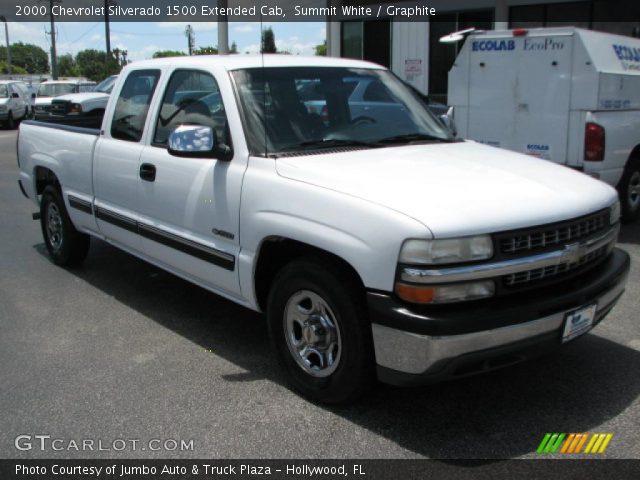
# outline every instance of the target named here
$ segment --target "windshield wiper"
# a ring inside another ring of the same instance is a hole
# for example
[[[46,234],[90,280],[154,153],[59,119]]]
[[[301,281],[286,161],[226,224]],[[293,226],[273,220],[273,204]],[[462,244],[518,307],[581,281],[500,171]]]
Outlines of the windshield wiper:
[[[383,144],[398,144],[424,142],[450,142],[454,141],[453,139],[443,138],[427,134],[417,133],[412,133],[408,134],[403,134],[389,137],[378,140],[378,143]]]
[[[305,149],[322,148],[345,147],[362,147],[373,148],[380,147],[380,145],[376,143],[347,139],[322,139],[318,140],[312,140],[289,146],[284,148],[283,151],[290,151],[299,148]]]

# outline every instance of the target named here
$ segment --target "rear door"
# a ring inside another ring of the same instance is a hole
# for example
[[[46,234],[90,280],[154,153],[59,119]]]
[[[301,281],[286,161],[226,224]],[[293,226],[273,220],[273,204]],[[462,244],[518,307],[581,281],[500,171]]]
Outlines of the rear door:
[[[122,247],[136,251],[141,250],[141,241],[138,232],[138,192],[139,180],[138,163],[143,147],[142,140],[151,101],[161,75],[161,69],[143,69],[130,71],[119,92],[113,92],[118,96],[115,102],[115,106],[111,106],[106,113],[110,119],[97,145],[94,160],[94,171],[95,213],[98,227],[105,237]]]
[[[567,163],[567,152],[571,75],[571,61],[572,37],[568,35],[545,36],[503,37],[487,38],[479,36],[470,38],[469,120],[468,138],[560,163]]]

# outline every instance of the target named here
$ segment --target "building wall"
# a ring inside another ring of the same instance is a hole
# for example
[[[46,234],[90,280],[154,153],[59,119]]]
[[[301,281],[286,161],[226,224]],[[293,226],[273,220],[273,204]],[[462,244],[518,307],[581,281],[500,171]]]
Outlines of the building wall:
[[[455,58],[460,45],[444,45],[437,42],[441,35],[473,26],[483,29],[525,27],[530,28],[548,26],[570,25],[613,33],[640,36],[640,0],[428,0],[427,5],[436,9],[438,23],[392,21],[391,26],[390,67],[395,74],[413,84],[416,88],[441,100],[446,98],[446,75]],[[328,30],[331,56],[341,56],[341,22],[333,22]],[[375,0],[358,0],[358,4],[375,6],[382,5],[424,5],[425,1],[394,2]],[[416,63],[419,59],[422,68],[418,75]],[[341,0],[330,0],[340,5]],[[413,67],[408,68],[407,59]]]

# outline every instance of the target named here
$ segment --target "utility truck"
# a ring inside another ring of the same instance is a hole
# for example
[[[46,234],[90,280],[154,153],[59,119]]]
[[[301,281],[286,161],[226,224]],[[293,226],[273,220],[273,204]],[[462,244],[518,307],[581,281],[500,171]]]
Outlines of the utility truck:
[[[34,202],[48,252],[56,265],[76,265],[87,256],[91,237],[99,238],[245,307],[265,313],[275,353],[295,388],[315,400],[335,403],[355,399],[377,378],[398,385],[460,377],[510,365],[571,341],[589,331],[609,313],[624,291],[630,257],[615,246],[619,228],[619,203],[613,187],[568,168],[471,141],[458,140],[399,79],[384,68],[367,62],[323,57],[219,55],[145,60],[126,66],[116,82],[99,129],[31,121],[23,122],[18,133],[19,188]],[[394,115],[358,122],[349,103],[349,84],[355,80],[371,83],[400,107]],[[323,94],[326,116],[309,112],[300,93],[309,82],[318,82],[315,94]]]
[[[486,144],[519,152],[574,168],[616,187],[621,200],[623,221],[637,219],[640,214],[640,39],[569,27],[494,31],[471,31],[449,74],[448,103],[453,107],[459,135]],[[448,36],[442,40],[457,38]]]

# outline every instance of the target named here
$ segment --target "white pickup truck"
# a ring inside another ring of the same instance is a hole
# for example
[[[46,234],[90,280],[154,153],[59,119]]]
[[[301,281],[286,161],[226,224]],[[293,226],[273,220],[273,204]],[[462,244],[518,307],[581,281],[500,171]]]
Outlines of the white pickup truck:
[[[382,67],[367,62],[321,57],[235,55],[174,58],[137,62],[124,68],[109,99],[101,130],[28,121],[21,124],[18,143],[19,187],[37,205],[46,246],[55,264],[72,265],[84,260],[92,235],[252,310],[265,312],[274,349],[295,389],[316,400],[336,403],[355,399],[376,378],[394,384],[411,384],[464,376],[512,364],[563,344],[589,331],[606,316],[624,291],[630,256],[614,247],[619,229],[619,203],[614,188],[566,167],[473,142],[456,139],[399,80]],[[349,104],[350,82],[363,76],[383,101],[370,101],[369,110],[393,108],[394,116],[372,115],[373,122],[354,122]],[[310,82],[320,83],[326,109],[322,116],[307,109],[298,94]]]

